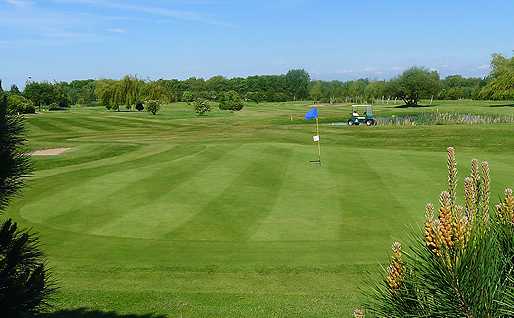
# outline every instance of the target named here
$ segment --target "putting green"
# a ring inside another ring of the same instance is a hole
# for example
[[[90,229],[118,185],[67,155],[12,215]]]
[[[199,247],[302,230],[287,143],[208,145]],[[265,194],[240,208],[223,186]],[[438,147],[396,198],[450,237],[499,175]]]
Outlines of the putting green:
[[[405,240],[409,230],[422,220],[424,203],[437,200],[439,192],[445,188],[445,149],[450,144],[457,148],[462,178],[469,167],[469,160],[474,157],[489,160],[492,168],[494,195],[514,180],[511,162],[513,157],[512,124],[488,126],[425,126],[404,128],[384,127],[345,127],[322,124],[322,166],[310,163],[316,156],[316,149],[311,143],[312,125],[300,119],[309,106],[305,103],[251,105],[238,113],[214,112],[205,117],[195,117],[188,105],[168,105],[158,117],[144,113],[106,112],[99,108],[75,109],[69,112],[39,114],[28,119],[30,145],[35,149],[66,147],[73,149],[59,156],[34,158],[37,170],[24,193],[11,207],[9,215],[40,233],[50,263],[62,289],[57,298],[57,309],[82,307],[126,313],[158,313],[176,315],[180,312],[186,317],[271,317],[327,317],[346,316],[363,301],[359,292],[368,271],[376,271],[380,262],[387,261],[388,249],[393,239]],[[324,122],[342,120],[350,107],[346,105],[321,107],[320,112]],[[388,106],[377,107],[377,113],[404,112]],[[490,107],[471,105],[468,110],[490,111]],[[498,111],[510,114],[513,110],[506,107]]]

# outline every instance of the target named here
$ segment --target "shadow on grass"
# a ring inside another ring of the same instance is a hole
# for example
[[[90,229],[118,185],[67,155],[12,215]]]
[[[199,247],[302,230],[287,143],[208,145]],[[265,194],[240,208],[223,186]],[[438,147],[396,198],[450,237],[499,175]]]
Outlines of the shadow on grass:
[[[488,105],[485,107],[514,107],[514,104],[494,104],[492,105]]]
[[[403,108],[401,109],[409,108],[413,109],[418,108],[424,108],[433,107],[437,106],[437,104],[427,105],[414,105],[416,106],[410,105],[405,104],[403,105],[395,106],[395,108]]]
[[[102,311],[83,308],[77,309],[62,310],[52,313],[41,314],[36,318],[165,318],[168,317],[164,315],[150,314],[122,314],[112,311]]]

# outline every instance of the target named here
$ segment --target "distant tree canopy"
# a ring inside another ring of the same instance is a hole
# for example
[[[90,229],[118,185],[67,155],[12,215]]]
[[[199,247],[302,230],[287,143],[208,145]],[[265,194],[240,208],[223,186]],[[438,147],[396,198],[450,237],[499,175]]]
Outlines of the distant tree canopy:
[[[436,96],[439,90],[439,74],[435,71],[430,71],[424,68],[413,67],[403,72],[399,77],[392,80],[388,83],[389,88],[388,89],[391,95],[404,101],[407,106],[416,106],[421,98],[429,98],[432,96]]]
[[[309,99],[318,102],[332,103],[337,102],[372,103],[377,100],[399,99],[410,105],[416,105],[420,99],[433,97],[439,99],[514,99],[514,57],[508,58],[499,54],[494,54],[491,61],[491,72],[487,78],[468,78],[458,75],[452,75],[440,80],[437,72],[417,67],[410,68],[400,75],[390,80],[378,80],[360,79],[345,81],[333,81],[311,80],[309,73],[302,69],[293,69],[282,75],[258,75],[246,77],[226,78],[222,76],[214,76],[208,79],[192,77],[184,80],[172,79],[161,79],[153,81],[144,81],[133,75],[128,75],[119,80],[110,79],[86,80],[77,80],[70,82],[28,82],[22,92],[14,85],[6,94],[11,95],[20,95],[28,99],[38,108],[57,105],[59,109],[71,105],[101,105],[112,110],[119,110],[122,105],[132,110],[138,103],[147,100],[155,100],[161,103],[184,102],[190,103],[198,99],[223,103],[228,92],[234,92],[239,96],[241,101],[264,102],[280,102]]]
[[[510,59],[500,54],[494,54],[491,61],[491,72],[488,79],[488,82],[482,90],[481,94],[483,98],[503,100],[506,99],[514,99],[514,56],[510,58]]]
[[[306,71],[302,69],[297,69],[295,70],[291,70],[286,74],[286,78],[287,90],[290,97],[292,94],[293,100],[300,100],[304,99],[308,97],[309,91],[310,75]]]

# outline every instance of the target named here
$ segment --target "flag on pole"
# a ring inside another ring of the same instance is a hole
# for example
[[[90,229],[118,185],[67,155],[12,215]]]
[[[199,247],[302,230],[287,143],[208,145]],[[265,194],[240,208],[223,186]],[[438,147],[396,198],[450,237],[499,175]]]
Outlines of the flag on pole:
[[[317,107],[313,106],[305,115],[305,120],[308,120],[315,119],[316,123],[316,135],[313,136],[313,143],[314,141],[317,145],[318,155],[318,160],[314,160],[310,162],[321,164],[321,154],[320,141],[319,126],[318,115],[318,111]]]
[[[315,119],[318,118],[318,109],[316,107],[312,107],[305,115],[305,120]]]

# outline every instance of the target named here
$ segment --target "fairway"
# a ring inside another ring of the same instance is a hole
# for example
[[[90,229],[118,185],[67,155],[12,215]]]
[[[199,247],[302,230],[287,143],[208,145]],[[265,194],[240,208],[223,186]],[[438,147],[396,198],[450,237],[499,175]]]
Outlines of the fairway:
[[[492,173],[492,195],[495,199],[505,185],[513,184],[514,124],[476,125],[440,125],[356,127],[334,126],[329,123],[346,121],[351,108],[348,104],[320,105],[322,166],[309,163],[318,153],[312,142],[314,123],[303,121],[303,115],[310,107],[307,102],[249,104],[238,113],[214,111],[207,116],[196,116],[189,105],[181,103],[166,105],[159,115],[134,112],[109,112],[102,108],[74,108],[65,112],[48,112],[26,117],[30,150],[71,148],[60,155],[33,158],[36,171],[22,195],[9,208],[8,216],[39,233],[52,270],[61,287],[56,299],[56,310],[82,307],[123,313],[160,314],[176,317],[301,317],[347,317],[363,300],[360,289],[364,287],[368,272],[375,273],[387,259],[392,240],[406,240],[410,230],[423,220],[424,206],[427,201],[435,202],[445,186],[445,147],[455,146],[459,162],[459,181],[468,173],[469,161],[474,157],[489,161]],[[404,109],[388,105],[376,106],[376,115],[384,117],[422,112],[462,112],[478,114],[514,115],[514,108],[507,102],[436,101],[431,107]]]

